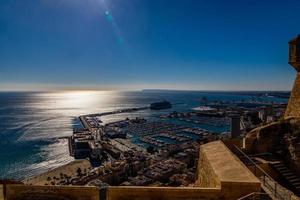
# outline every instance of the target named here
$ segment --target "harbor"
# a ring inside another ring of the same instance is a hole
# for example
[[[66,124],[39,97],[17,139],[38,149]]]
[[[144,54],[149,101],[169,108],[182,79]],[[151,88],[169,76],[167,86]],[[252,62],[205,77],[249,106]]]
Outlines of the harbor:
[[[237,102],[238,106],[232,107],[232,101],[227,104],[208,104],[205,109],[199,108],[184,112],[174,111],[167,111],[172,104],[166,101],[162,101],[145,106],[129,108],[106,112],[79,116],[83,129],[74,129],[73,136],[69,138],[69,143],[70,155],[76,158],[84,158],[89,157],[97,166],[105,161],[111,161],[122,158],[124,152],[132,150],[135,151],[147,151],[148,148],[152,148],[156,151],[158,151],[166,146],[173,145],[178,145],[189,142],[194,142],[203,143],[221,138],[226,138],[233,134],[240,134],[240,130],[236,130],[237,133],[231,133],[233,127],[238,125],[242,130],[246,130],[250,126],[254,126],[262,121],[268,119],[262,114],[264,113],[273,115],[273,120],[282,113],[282,104],[271,105],[274,107],[272,112],[263,106],[257,108],[253,108]],[[154,117],[149,118],[145,117],[140,113],[137,117],[133,118],[125,117],[130,114],[151,108]],[[106,116],[113,116],[121,113],[124,114],[122,119],[104,123],[102,118]],[[157,111],[167,109],[161,114]],[[268,120],[272,120],[269,115]],[[262,111],[257,112],[258,108]]]
[[[151,106],[143,106],[130,108],[118,109],[112,111],[81,115],[77,118],[79,123],[73,130],[72,136],[68,138],[70,155],[77,161],[87,161],[91,164],[89,168],[72,169],[72,176],[62,170],[61,175],[57,175],[58,172],[50,173],[50,178],[43,176],[39,180],[31,179],[32,182],[38,181],[46,185],[80,185],[97,186],[101,187],[107,185],[138,186],[187,186],[194,182],[197,166],[199,146],[219,139],[238,138],[250,127],[254,128],[261,123],[265,121],[275,120],[282,112],[282,108],[281,104],[275,104],[270,107],[259,107],[255,108],[235,107],[222,105],[222,107],[216,108],[209,104],[210,109],[204,109],[196,110],[192,107],[188,109],[184,110],[177,109],[178,107],[161,109],[161,105],[157,107],[160,109],[151,109]]]

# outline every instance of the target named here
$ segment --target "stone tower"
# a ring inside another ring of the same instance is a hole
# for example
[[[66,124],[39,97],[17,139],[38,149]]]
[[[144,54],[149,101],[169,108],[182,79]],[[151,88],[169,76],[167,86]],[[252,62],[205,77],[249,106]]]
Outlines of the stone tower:
[[[240,116],[241,115],[231,115],[230,118],[230,138],[236,138],[240,136],[241,134],[240,121],[241,123]]]
[[[285,114],[284,118],[293,117],[300,117],[300,35],[298,35],[298,37],[294,39],[289,42],[289,64],[293,66],[296,70],[297,71],[297,75],[291,94],[288,104]]]

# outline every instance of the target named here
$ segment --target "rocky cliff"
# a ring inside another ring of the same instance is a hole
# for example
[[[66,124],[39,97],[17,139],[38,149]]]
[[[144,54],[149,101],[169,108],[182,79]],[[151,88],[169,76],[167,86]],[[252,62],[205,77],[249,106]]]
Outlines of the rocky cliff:
[[[286,118],[288,119],[281,120],[277,122],[272,123],[265,126],[259,127],[253,130],[246,135],[245,142],[245,146],[246,150],[252,153],[264,153],[269,152],[281,158],[288,163],[300,174],[300,118]]]

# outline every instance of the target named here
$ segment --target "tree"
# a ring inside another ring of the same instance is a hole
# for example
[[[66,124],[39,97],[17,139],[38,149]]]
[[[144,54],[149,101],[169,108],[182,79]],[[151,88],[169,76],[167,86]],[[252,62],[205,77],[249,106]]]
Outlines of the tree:
[[[80,167],[78,167],[77,172],[77,176],[81,176],[82,171]]]

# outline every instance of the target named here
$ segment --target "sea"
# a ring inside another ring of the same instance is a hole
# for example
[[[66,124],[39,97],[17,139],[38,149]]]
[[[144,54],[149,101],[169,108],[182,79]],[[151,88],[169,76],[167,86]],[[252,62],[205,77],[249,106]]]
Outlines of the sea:
[[[69,154],[67,136],[72,136],[72,129],[81,127],[78,116],[86,114],[98,113],[128,108],[148,106],[151,103],[164,100],[170,101],[173,105],[172,109],[158,111],[144,110],[136,112],[107,116],[103,118],[104,123],[123,119],[126,117],[135,117],[156,118],[161,115],[174,111],[189,111],[194,108],[201,106],[201,98],[206,97],[208,102],[219,101],[241,101],[246,102],[255,99],[261,102],[279,102],[286,103],[288,99],[271,96],[262,96],[251,93],[221,92],[189,91],[175,91],[145,90],[143,91],[70,91],[48,92],[0,92],[0,179],[9,179],[22,180],[47,171],[72,161],[73,159]],[[210,130],[218,132],[222,130]],[[204,128],[210,129],[213,127],[205,127]]]

